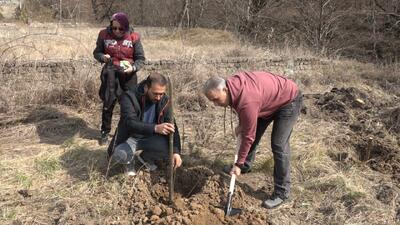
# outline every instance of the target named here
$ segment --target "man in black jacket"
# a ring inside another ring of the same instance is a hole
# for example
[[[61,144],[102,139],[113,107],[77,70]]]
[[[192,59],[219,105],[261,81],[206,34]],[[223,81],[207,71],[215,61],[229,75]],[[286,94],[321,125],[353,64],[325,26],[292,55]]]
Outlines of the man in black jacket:
[[[122,94],[120,98],[121,115],[116,134],[113,138],[108,148],[108,154],[111,159],[118,163],[126,165],[127,175],[134,175],[134,158],[136,150],[143,150],[140,156],[150,163],[156,160],[168,158],[168,135],[173,132],[174,146],[173,144],[174,156],[174,167],[177,168],[182,164],[180,153],[181,148],[180,143],[180,139],[178,129],[175,123],[171,124],[169,98],[165,93],[167,86],[167,79],[162,75],[158,73],[153,73],[140,83],[134,91],[130,90]]]

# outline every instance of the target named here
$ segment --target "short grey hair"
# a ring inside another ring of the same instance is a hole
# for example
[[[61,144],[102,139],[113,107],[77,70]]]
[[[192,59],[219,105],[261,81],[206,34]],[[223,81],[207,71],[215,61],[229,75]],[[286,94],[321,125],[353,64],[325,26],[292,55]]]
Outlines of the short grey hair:
[[[203,94],[205,94],[205,95],[211,91],[212,90],[223,90],[221,89],[226,88],[226,80],[220,77],[219,77],[215,76],[217,77],[212,77],[208,79],[205,83],[203,87]]]

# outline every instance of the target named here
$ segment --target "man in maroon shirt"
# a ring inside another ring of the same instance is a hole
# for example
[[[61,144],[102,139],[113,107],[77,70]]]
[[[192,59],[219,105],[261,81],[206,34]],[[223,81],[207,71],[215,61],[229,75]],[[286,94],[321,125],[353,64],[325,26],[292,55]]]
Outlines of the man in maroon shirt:
[[[273,121],[273,127],[271,137],[271,144],[274,160],[274,191],[270,198],[264,201],[262,205],[267,208],[273,208],[278,206],[284,202],[289,198],[290,190],[290,148],[289,141],[293,127],[296,122],[299,115],[302,104],[302,95],[296,84],[292,81],[284,77],[267,72],[257,72],[243,72],[235,74],[227,79],[216,77],[211,78],[205,82],[203,91],[207,98],[217,106],[225,107],[229,106],[235,110],[239,118],[239,124],[235,131],[241,141],[237,160],[232,166],[228,167],[228,172],[237,176],[243,173],[250,172],[255,158],[256,148],[261,138],[269,124]]]

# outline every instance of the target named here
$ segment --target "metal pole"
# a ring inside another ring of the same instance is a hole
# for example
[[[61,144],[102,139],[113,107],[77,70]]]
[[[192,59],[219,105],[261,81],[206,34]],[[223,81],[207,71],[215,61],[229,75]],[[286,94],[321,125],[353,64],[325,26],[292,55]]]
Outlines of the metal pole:
[[[169,133],[169,158],[170,160],[168,169],[169,179],[169,200],[172,205],[174,202],[174,168],[173,149],[173,133]],[[168,87],[170,110],[170,123],[174,124],[174,120],[173,101],[173,92],[172,83],[169,77],[168,78]]]

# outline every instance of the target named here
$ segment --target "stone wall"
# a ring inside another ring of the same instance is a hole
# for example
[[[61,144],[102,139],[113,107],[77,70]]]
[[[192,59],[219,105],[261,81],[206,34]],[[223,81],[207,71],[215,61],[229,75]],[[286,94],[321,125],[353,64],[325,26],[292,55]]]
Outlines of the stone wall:
[[[223,59],[203,60],[181,60],[177,61],[171,60],[164,60],[146,61],[143,70],[145,71],[162,70],[173,70],[179,68],[189,68],[194,65],[210,66],[219,69],[238,69],[236,70],[251,68],[253,67],[261,69],[270,68],[270,70],[276,70],[285,71],[289,73],[293,73],[297,71],[310,70],[317,66],[322,66],[329,65],[330,61],[313,58],[278,59],[252,58],[227,58]],[[50,61],[16,61],[6,62],[0,65],[0,75],[3,79],[8,76],[24,75],[28,75],[33,73],[38,74],[45,74],[55,76],[58,74],[74,74],[81,70],[81,68],[91,68],[95,71],[99,71],[101,67],[99,63],[94,60],[68,60]]]

